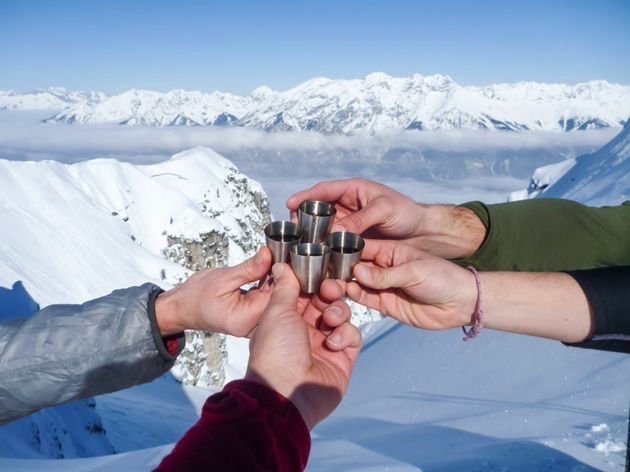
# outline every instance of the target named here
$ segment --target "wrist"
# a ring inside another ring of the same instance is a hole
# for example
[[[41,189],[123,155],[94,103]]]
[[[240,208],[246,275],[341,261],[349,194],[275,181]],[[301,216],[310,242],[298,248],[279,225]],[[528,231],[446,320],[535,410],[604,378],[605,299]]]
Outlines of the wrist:
[[[309,431],[312,431],[317,424],[321,421],[314,412],[316,407],[315,405],[312,405],[306,395],[301,392],[303,391],[299,388],[294,391],[292,395],[288,397],[300,413]]]
[[[254,371],[248,369],[244,378],[245,380],[261,384],[290,400],[299,412],[309,431],[311,431],[319,421],[315,417],[313,413],[314,409],[306,396],[301,393],[301,388],[279,382],[270,383],[263,377],[259,375]]]
[[[155,302],[155,309],[156,319],[160,335],[164,337],[179,333],[185,330],[186,328],[181,322],[179,318],[181,311],[180,304],[175,289],[174,289],[161,293],[157,298]]]
[[[453,217],[458,221],[458,230],[461,240],[461,253],[460,258],[468,258],[473,256],[479,249],[485,241],[487,233],[487,229],[483,222],[475,212],[468,208],[458,206],[453,208]]]
[[[486,235],[486,227],[476,214],[468,208],[449,205],[423,205],[423,214],[420,221],[419,234],[422,234],[421,239],[426,247],[421,248],[439,256],[450,259],[464,259],[472,256],[482,244]]]
[[[466,274],[465,281],[461,293],[463,294],[462,303],[462,308],[460,316],[460,320],[461,326],[468,326],[474,324],[473,316],[475,312],[477,301],[479,295],[475,275],[469,270],[463,269]],[[483,284],[482,280],[483,274],[477,274],[482,284]]]

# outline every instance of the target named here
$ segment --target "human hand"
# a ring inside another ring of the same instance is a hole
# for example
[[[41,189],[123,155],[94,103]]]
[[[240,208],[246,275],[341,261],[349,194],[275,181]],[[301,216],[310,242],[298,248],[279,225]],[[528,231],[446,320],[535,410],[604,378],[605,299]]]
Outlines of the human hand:
[[[245,378],[265,384],[291,400],[300,412],[309,430],[333,411],[346,393],[352,371],[359,353],[362,342],[360,331],[348,322],[351,309],[340,300],[330,303],[319,297],[324,293],[334,294],[334,282],[329,281],[317,297],[300,298],[298,281],[287,264],[275,264],[273,268],[275,283],[270,300],[250,340],[250,358]],[[342,291],[337,286],[337,295],[341,297]]]
[[[442,330],[470,324],[477,297],[477,290],[474,275],[469,271],[441,258],[422,252],[407,244],[393,241],[369,241],[365,248],[363,257],[372,262],[359,264],[353,269],[357,281],[346,284],[346,293],[353,300],[383,313],[411,326],[432,330]]]
[[[183,331],[185,329],[194,329],[229,334],[236,336],[247,336],[257,323],[271,296],[271,289],[253,289],[242,295],[240,287],[263,278],[270,270],[272,262],[271,253],[267,247],[262,247],[255,256],[236,266],[217,269],[209,269],[197,272],[180,285],[173,289],[159,295],[156,301],[156,316],[161,335],[165,336]]]
[[[466,208],[449,205],[422,205],[384,185],[364,179],[347,179],[320,183],[311,188],[298,193],[288,199],[287,207],[295,213],[303,200],[322,200],[334,204],[338,211],[331,231],[350,231],[372,239],[397,239],[436,255],[447,258],[465,258],[471,256],[480,246],[485,238],[486,228],[474,212]]]
[[[349,179],[323,182],[294,195],[287,200],[287,206],[292,212],[296,212],[301,202],[308,200],[320,200],[335,204],[337,211],[332,231],[348,231],[373,237],[383,237],[400,239],[414,237],[422,220],[422,213],[420,205],[404,195],[376,182],[362,179]]]

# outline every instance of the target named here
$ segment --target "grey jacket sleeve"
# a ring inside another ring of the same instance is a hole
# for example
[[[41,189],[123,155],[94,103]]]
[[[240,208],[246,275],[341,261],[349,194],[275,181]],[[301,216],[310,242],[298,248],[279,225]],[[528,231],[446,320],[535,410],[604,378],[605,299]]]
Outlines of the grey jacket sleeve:
[[[155,285],[147,283],[141,286],[117,290],[106,296],[78,305],[52,305],[37,312],[30,317],[11,320],[0,324],[0,425],[27,415],[43,408],[99,394],[107,393],[150,381],[169,370],[184,344],[183,334],[175,339],[179,343],[173,356],[169,353],[159,333],[155,316],[155,300],[162,290]]]

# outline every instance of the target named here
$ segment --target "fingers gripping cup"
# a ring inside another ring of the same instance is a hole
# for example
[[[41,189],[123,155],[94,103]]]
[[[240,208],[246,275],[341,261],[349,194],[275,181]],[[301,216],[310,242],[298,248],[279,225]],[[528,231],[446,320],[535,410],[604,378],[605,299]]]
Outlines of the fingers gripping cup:
[[[289,263],[289,250],[300,242],[301,232],[298,224],[290,221],[276,221],[267,225],[264,229],[266,240],[266,244],[272,253],[273,263],[281,262],[284,263]]]
[[[301,292],[309,294],[317,293],[323,280],[326,276],[330,254],[330,248],[327,246],[309,243],[302,243],[292,247],[290,251],[290,262],[293,270],[299,282]]]
[[[350,281],[353,277],[352,272],[354,267],[361,259],[362,252],[365,246],[365,243],[362,237],[354,233],[342,231],[333,233],[327,237],[326,244],[331,248],[330,265],[330,274],[332,278]]]
[[[302,231],[301,243],[312,243],[319,244],[324,241],[333,223],[334,217],[336,213],[336,208],[331,204],[321,201],[305,201],[300,204],[298,211],[298,219],[299,225]]]

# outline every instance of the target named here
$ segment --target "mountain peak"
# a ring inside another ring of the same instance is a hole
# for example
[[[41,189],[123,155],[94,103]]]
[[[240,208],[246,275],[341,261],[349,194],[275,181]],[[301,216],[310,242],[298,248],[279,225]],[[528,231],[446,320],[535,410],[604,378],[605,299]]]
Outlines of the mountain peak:
[[[383,72],[374,72],[361,79],[337,80],[321,77],[311,79],[281,93],[266,86],[258,87],[245,97],[228,93],[175,90],[166,93],[134,89],[109,97],[98,92],[70,92],[55,88],[46,93],[16,94],[0,93],[0,109],[54,109],[61,110],[46,121],[74,124],[99,123],[115,123],[136,126],[242,126],[266,130],[315,131],[327,134],[373,134],[396,130],[478,129],[496,131],[541,130],[563,132],[608,127],[618,128],[626,122],[630,108],[630,87],[597,80],[574,85],[521,82],[514,84],[496,84],[479,87],[458,85],[450,76],[440,74],[428,75],[415,74],[409,77],[393,77]]]
[[[249,93],[251,97],[257,100],[263,100],[268,98],[278,93],[266,85],[263,85],[256,88]]]
[[[377,82],[388,81],[392,79],[393,77],[389,75],[384,72],[374,72],[369,74],[364,78],[365,82]]]

